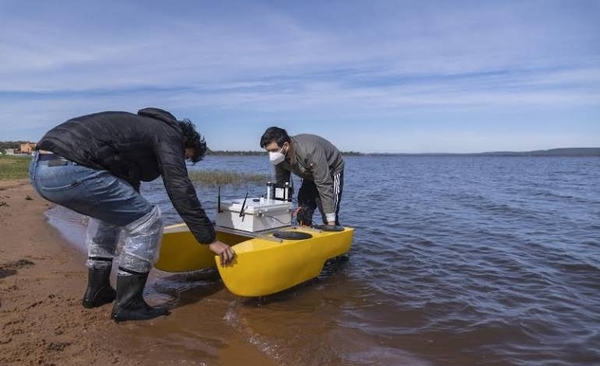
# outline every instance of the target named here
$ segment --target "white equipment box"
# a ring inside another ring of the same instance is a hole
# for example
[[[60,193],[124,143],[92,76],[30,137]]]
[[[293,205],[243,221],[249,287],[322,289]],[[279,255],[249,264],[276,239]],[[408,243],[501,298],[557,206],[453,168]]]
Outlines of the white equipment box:
[[[244,199],[238,199],[230,201],[224,201],[220,203],[220,209],[216,217],[216,226],[251,232],[256,232],[291,225],[292,202],[261,198],[247,198],[244,205]]]

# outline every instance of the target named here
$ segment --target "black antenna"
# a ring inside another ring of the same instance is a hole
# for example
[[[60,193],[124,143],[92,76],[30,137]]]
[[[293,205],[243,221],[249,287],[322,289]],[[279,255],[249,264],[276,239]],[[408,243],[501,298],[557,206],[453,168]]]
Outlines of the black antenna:
[[[243,202],[242,205],[242,207],[240,211],[239,217],[244,217],[245,213],[245,207],[248,195],[248,192],[247,192]]]
[[[218,207],[218,211],[216,212],[220,213],[223,212],[221,208],[221,199],[220,186],[218,186],[218,203],[217,201]]]

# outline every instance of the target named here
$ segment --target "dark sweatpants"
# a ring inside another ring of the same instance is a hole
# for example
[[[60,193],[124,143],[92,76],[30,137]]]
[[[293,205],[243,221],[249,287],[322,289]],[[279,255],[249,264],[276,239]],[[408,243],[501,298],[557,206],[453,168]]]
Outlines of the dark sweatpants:
[[[320,213],[324,224],[328,224],[324,213],[320,196],[314,181],[304,180],[298,192],[298,204],[299,210],[297,214],[297,220],[299,225],[306,225],[311,226],[315,209],[318,207]],[[334,183],[333,187],[335,211],[336,217],[335,224],[340,226],[339,217],[339,212],[340,204],[343,188],[343,171],[342,173],[336,174],[332,177]]]

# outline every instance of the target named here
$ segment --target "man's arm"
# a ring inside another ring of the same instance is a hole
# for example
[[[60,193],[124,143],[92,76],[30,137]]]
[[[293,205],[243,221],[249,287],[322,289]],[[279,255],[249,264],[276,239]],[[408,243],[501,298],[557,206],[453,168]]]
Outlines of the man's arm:
[[[163,181],[168,195],[176,210],[183,219],[199,243],[208,245],[211,251],[218,255],[222,265],[229,263],[235,256],[233,249],[227,244],[216,239],[216,233],[213,225],[202,208],[194,187],[189,178],[185,163],[183,145],[172,140],[171,143],[162,143],[155,152],[162,172]],[[178,150],[177,146],[181,146]]]
[[[173,140],[160,142],[155,149],[155,154],[158,161],[166,191],[175,209],[187,225],[195,237],[197,241],[203,244],[210,244],[214,242],[216,238],[214,226],[204,211],[198,198],[194,187],[189,178],[185,162],[183,145],[181,141]]]

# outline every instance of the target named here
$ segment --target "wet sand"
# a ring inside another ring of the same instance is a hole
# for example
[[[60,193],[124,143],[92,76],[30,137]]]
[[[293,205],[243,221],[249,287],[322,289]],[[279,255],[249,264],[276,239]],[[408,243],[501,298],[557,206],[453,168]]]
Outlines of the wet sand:
[[[213,291],[193,289],[179,295],[179,299],[170,316],[147,321],[117,324],[110,320],[111,305],[93,309],[84,309],[80,302],[87,283],[87,271],[84,253],[73,245],[48,223],[44,212],[52,206],[36,194],[26,180],[0,181],[0,365],[105,365],[109,364],[132,365],[273,365],[274,361],[225,325],[226,307],[221,303],[231,301],[228,295],[212,296],[223,289],[218,283],[212,284]],[[181,325],[191,323],[197,324],[196,342],[181,338]]]

